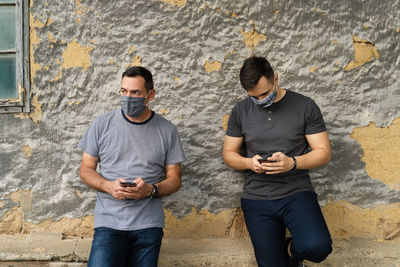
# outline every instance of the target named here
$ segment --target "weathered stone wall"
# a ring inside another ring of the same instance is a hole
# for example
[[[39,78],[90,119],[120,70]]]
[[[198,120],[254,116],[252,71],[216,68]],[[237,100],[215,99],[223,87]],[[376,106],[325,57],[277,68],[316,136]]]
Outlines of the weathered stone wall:
[[[78,176],[81,154],[76,145],[90,123],[97,115],[119,107],[118,91],[122,71],[131,65],[143,65],[154,73],[156,96],[151,108],[177,124],[188,160],[183,165],[183,186],[179,192],[165,199],[167,219],[166,236],[185,237],[240,237],[246,235],[238,205],[243,179],[241,174],[224,165],[221,155],[225,127],[231,109],[238,100],[246,96],[239,83],[238,72],[244,59],[254,54],[266,56],[279,74],[281,87],[308,95],[318,103],[324,115],[333,148],[333,158],[329,164],[312,172],[312,179],[320,198],[323,210],[334,238],[370,237],[381,241],[400,226],[400,129],[399,125],[400,75],[400,1],[270,1],[260,0],[238,1],[175,0],[101,1],[48,1],[32,0],[30,10],[32,113],[0,115],[0,233],[27,233],[35,229],[64,233],[64,237],[75,236],[89,237],[92,233],[92,214],[95,201],[95,193],[81,182]]]

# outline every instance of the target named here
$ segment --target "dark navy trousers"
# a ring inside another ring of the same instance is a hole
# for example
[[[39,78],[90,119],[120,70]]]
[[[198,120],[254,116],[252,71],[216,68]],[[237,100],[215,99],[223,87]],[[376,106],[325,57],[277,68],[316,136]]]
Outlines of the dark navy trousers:
[[[309,191],[301,191],[284,198],[276,200],[259,200],[241,199],[242,210],[243,210],[248,231],[250,235],[254,250],[258,266],[263,267],[282,267],[287,266],[287,251],[285,245],[286,227],[289,231],[293,239],[291,250],[292,257],[296,260],[308,260],[314,262],[321,262],[332,252],[332,242],[328,228],[324,219],[318,202],[316,193]]]

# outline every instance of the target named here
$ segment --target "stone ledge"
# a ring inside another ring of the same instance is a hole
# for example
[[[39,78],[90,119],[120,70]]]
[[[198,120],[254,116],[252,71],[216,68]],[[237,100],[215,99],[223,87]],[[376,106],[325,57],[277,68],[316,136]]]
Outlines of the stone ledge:
[[[53,235],[46,233],[43,237],[39,232],[34,235],[0,235],[0,267],[37,267],[41,266],[52,267],[85,267],[90,251],[91,239],[74,239],[60,240],[58,235]],[[217,238],[197,239],[177,239],[165,238],[161,249],[159,267],[176,266],[195,267],[206,266],[233,267],[231,266],[256,267],[253,251],[250,240],[246,239]],[[334,241],[334,251],[322,264],[307,263],[308,267],[321,266],[341,266],[352,267],[367,266],[400,267],[400,239],[379,243],[371,239],[352,239],[348,240]]]

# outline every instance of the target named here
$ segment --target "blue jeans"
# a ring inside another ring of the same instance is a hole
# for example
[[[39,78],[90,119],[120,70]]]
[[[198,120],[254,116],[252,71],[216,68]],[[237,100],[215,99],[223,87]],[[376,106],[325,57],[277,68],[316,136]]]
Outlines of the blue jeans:
[[[286,226],[293,237],[293,242],[291,246],[291,253],[294,260],[308,260],[314,262],[322,262],[331,252],[332,240],[318,203],[317,196],[313,191],[301,191],[284,198],[276,200],[257,200],[241,199],[241,203],[245,218],[247,228],[249,232],[253,246],[258,266],[279,267],[287,266],[287,251],[285,244]]]
[[[87,267],[126,267],[131,266],[150,267],[157,266],[159,253],[163,234],[163,228],[152,228],[130,231],[122,231],[104,227],[95,228],[95,230],[91,250]]]

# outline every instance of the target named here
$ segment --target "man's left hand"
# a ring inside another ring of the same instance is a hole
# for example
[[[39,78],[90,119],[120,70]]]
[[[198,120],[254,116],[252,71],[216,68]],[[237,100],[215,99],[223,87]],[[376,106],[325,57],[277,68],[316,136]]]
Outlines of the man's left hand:
[[[146,183],[142,178],[138,178],[133,181],[137,185],[134,187],[125,187],[123,188],[121,193],[125,198],[130,199],[140,199],[149,197],[153,189],[153,185]]]

